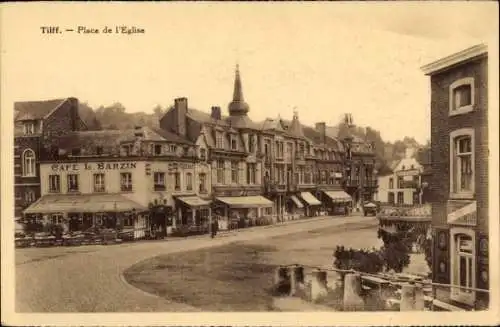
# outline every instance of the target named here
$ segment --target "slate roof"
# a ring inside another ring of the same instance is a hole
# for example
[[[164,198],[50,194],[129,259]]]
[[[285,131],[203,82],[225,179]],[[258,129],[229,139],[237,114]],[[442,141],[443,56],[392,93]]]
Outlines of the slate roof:
[[[62,99],[57,99],[41,101],[32,101],[14,102],[14,121],[27,120],[35,120],[42,119],[67,100],[67,98]]]

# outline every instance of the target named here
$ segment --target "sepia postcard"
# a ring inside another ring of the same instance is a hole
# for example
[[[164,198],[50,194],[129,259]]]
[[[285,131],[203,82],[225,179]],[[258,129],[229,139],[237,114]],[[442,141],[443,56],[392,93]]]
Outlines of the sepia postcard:
[[[500,323],[498,110],[498,3],[493,1],[247,2],[59,2],[5,3],[0,6],[1,182],[2,326],[313,326],[496,325]]]

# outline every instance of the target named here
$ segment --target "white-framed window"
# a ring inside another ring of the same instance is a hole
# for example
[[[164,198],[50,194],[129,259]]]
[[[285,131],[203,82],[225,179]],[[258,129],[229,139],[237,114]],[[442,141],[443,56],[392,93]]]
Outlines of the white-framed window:
[[[67,184],[68,192],[78,192],[79,190],[79,184],[78,175],[76,174],[68,174],[67,177]]]
[[[474,110],[474,99],[475,95],[474,82],[474,78],[470,77],[466,77],[458,80],[451,84],[449,88],[449,115],[463,114]]]
[[[216,148],[222,149],[223,147],[224,149],[223,134],[221,132],[216,132]]]
[[[223,184],[225,183],[224,172],[224,164],[225,164],[224,160],[217,160],[217,183],[219,184]]]
[[[474,231],[470,229],[458,227],[450,228],[450,249],[451,263],[450,276],[451,284],[464,287],[475,288],[476,282],[476,260],[475,237]],[[458,288],[451,288],[451,299],[458,302],[470,305],[473,305],[475,300],[475,292],[471,290]]]
[[[450,135],[450,198],[473,198],[475,190],[475,156],[474,129],[470,128],[466,128],[453,131]]]
[[[199,193],[207,193],[206,176],[206,174],[204,173],[200,173],[199,176]]]
[[[252,184],[250,185],[256,184],[256,163],[247,163],[247,184]]]
[[[165,186],[165,173],[163,172],[154,172],[154,190],[157,191],[164,191],[166,187]]]
[[[58,175],[49,175],[49,193],[60,193],[60,176]]]
[[[179,172],[175,172],[174,175],[174,189],[177,191],[181,190],[181,177]]]
[[[105,192],[105,177],[103,173],[98,173],[93,175],[94,183],[94,192]]]
[[[24,134],[27,135],[33,135],[35,132],[35,123],[33,121],[29,121],[24,123]]]
[[[64,217],[63,214],[60,213],[50,214],[50,219],[51,223],[56,225],[57,224],[62,224],[63,222]]]
[[[186,190],[191,191],[193,190],[193,182],[192,173],[188,172],[187,174],[186,172]]]
[[[25,193],[25,202],[28,204],[34,202],[36,197],[35,194],[36,193],[32,190],[27,190]]]
[[[234,183],[238,183],[239,181],[239,177],[238,179],[239,172],[238,168],[239,162],[237,161],[231,161],[231,182]]]
[[[123,172],[125,173],[120,173],[120,187],[122,192],[128,192],[132,191],[132,173],[128,172]]]
[[[25,149],[22,155],[22,173],[24,177],[35,177],[36,175],[36,158],[35,153],[34,151],[30,149]]]

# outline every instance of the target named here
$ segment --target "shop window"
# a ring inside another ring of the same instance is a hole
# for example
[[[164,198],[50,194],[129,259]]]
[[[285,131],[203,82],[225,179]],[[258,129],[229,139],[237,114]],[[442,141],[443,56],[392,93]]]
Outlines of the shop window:
[[[472,198],[474,193],[474,163],[474,130],[467,128],[455,131],[450,134],[450,189],[452,198]]]
[[[34,151],[30,149],[26,149],[23,153],[22,158],[22,172],[24,177],[35,177],[36,175],[36,158],[35,153]]]
[[[126,173],[120,173],[120,187],[122,192],[128,192],[132,191],[132,174],[128,172],[124,172]]]
[[[67,177],[67,182],[68,192],[78,192],[79,190],[79,182],[78,175],[76,174],[68,174]]]
[[[105,178],[104,174],[100,173],[98,173],[93,175],[94,183],[94,192],[105,192]]]
[[[49,192],[52,193],[60,193],[60,176],[58,175],[49,175]]]
[[[451,235],[450,239],[451,257],[451,268],[450,275],[452,284],[463,287],[471,288],[475,288],[475,276],[476,272],[475,265],[475,238],[474,231],[464,228],[454,228],[450,229]],[[459,288],[451,288],[451,299],[455,301],[470,305],[474,305],[475,296],[475,292],[469,289]]]
[[[165,186],[165,173],[163,172],[154,172],[154,190],[157,191],[164,191],[166,187]]]

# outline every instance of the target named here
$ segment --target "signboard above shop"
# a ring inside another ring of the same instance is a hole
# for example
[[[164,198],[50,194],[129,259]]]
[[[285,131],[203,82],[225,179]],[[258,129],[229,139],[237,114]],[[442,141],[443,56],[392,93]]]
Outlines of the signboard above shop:
[[[118,162],[106,163],[100,162],[102,163],[76,163],[54,164],[51,165],[51,170],[55,172],[71,171],[94,170],[127,170],[134,169],[138,166],[136,162]]]

